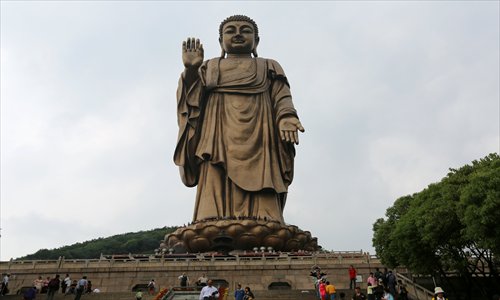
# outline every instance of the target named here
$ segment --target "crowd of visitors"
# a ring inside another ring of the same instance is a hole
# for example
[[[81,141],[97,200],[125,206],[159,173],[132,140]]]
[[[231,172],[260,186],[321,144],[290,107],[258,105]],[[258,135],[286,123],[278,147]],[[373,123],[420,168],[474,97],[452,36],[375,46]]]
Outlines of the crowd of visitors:
[[[408,292],[405,284],[401,280],[397,280],[396,275],[385,267],[383,273],[377,267],[374,272],[370,272],[368,277],[366,280],[366,296],[361,290],[360,286],[356,286],[357,280],[353,281],[353,274],[356,274],[356,269],[351,265],[348,271],[350,287],[354,284],[354,293],[351,299],[354,300],[408,300]],[[446,300],[443,289],[440,287],[435,287],[435,296],[432,300]]]
[[[86,294],[94,292],[100,292],[98,288],[93,290],[91,281],[84,276],[79,280],[72,281],[68,273],[61,281],[60,275],[56,274],[53,278],[47,277],[44,279],[40,276],[33,280],[32,287],[24,291],[23,295],[23,299],[28,300],[36,299],[37,295],[42,294],[46,294],[46,300],[52,300],[57,293],[61,290],[61,293],[65,295],[75,295],[75,300],[79,300],[83,294]]]
[[[408,300],[408,291],[400,279],[398,282],[395,275],[392,271],[385,268],[383,273],[377,267],[375,272],[370,272],[366,280],[366,295],[362,290],[360,285],[361,275],[360,277],[352,264],[348,267],[349,289],[354,290],[350,300]],[[341,292],[338,299],[335,286],[327,279],[327,274],[321,271],[321,269],[317,266],[313,266],[312,270],[310,274],[313,278],[317,297],[321,300],[333,300],[337,299],[343,300],[345,296],[345,293]],[[439,300],[443,300],[445,299],[439,298]]]
[[[353,266],[349,267],[350,288],[354,283],[355,291],[352,297],[352,300],[360,300],[364,299],[373,300],[408,300],[406,288],[401,282],[399,286],[399,291],[396,290],[397,283],[396,278],[392,271],[385,268],[383,273],[377,267],[374,273],[370,272],[366,282],[367,287],[366,290],[366,295],[362,292],[360,287],[356,285],[356,277],[353,283],[352,273],[356,273]]]
[[[317,296],[322,300],[335,300],[336,296],[336,288],[331,282],[327,280],[326,273],[322,272],[320,267],[314,265],[310,274],[313,278],[316,292]]]

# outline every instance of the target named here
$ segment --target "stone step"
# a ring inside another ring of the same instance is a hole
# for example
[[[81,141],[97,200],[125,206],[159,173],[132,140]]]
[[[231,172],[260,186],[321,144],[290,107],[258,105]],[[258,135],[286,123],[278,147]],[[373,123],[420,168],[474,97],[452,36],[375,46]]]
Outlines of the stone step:
[[[320,299],[316,296],[316,292],[313,290],[268,290],[266,291],[254,291],[256,299],[261,300],[285,299],[296,300],[316,300]],[[354,290],[337,290],[337,298],[335,299],[340,299],[339,295],[342,291],[346,295],[344,299],[351,299],[352,294]],[[234,297],[228,297],[229,300],[234,299]]]
[[[318,299],[314,290],[265,290],[261,291],[253,291],[257,300],[279,300],[283,299],[294,300],[318,300]],[[81,300],[135,300],[135,293],[131,292],[116,292],[112,293],[100,293],[86,294],[82,296]],[[55,295],[54,300],[70,300],[74,299],[74,295],[64,295],[60,293]],[[7,295],[0,297],[0,300],[18,300],[23,297],[19,295]],[[345,299],[350,299],[353,292],[352,290],[337,290],[337,299],[340,299],[339,295],[342,291],[346,295]],[[152,300],[155,296],[144,294],[142,300]],[[234,295],[230,292],[226,300],[234,300]],[[37,296],[38,300],[47,298],[45,293]],[[177,297],[173,299],[184,299],[181,297]]]
[[[135,300],[135,292],[116,292],[114,293],[98,293],[88,294],[82,295],[81,300]],[[66,295],[59,293],[55,295],[54,300],[72,300],[75,296],[70,294]],[[12,299],[18,300],[22,299],[22,295],[6,295],[4,296],[0,296],[0,300],[8,300]],[[36,300],[45,300],[47,296],[46,294],[40,294],[36,296]],[[155,296],[144,294],[142,300],[152,300]]]

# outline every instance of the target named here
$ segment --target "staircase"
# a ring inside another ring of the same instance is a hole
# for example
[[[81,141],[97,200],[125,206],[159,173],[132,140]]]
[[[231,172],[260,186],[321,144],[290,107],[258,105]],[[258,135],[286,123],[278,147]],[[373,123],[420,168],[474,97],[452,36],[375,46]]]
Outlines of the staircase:
[[[116,292],[114,293],[98,293],[88,294],[82,295],[81,300],[135,300],[135,292]],[[64,295],[60,293],[55,295],[54,300],[73,300],[75,296],[73,295]],[[3,296],[0,296],[0,300],[20,300],[23,298],[22,295],[7,295]],[[36,296],[36,300],[45,300],[47,296],[46,294],[40,294]],[[143,300],[152,300],[155,296],[143,294]]]
[[[258,291],[253,291],[256,299],[259,300],[319,300],[314,290],[262,290]],[[168,297],[167,300],[192,300],[192,299],[198,300],[197,293],[193,299],[193,293],[191,292],[175,292],[174,296]],[[351,295],[354,290],[338,290],[336,295],[340,295],[343,291],[346,295],[345,299],[351,299]],[[234,300],[234,295],[230,292],[226,299],[227,300]]]
[[[267,290],[263,291],[254,291],[257,300],[318,300],[314,290],[306,290],[302,291],[298,290]],[[96,293],[83,295],[81,299],[84,300],[135,300],[135,293],[131,292],[116,292],[112,293]],[[199,299],[196,297],[193,298],[192,292],[190,293],[177,292],[174,297],[168,299],[174,300]],[[74,295],[65,295],[58,293],[54,298],[54,300],[70,300],[74,299]],[[22,295],[7,295],[3,296],[0,296],[0,300],[18,300],[22,299]],[[352,290],[337,290],[337,300],[340,292],[344,292],[346,295],[345,299],[350,299]],[[144,294],[142,300],[152,300],[155,296]],[[46,300],[46,294],[37,295],[37,300]],[[227,297],[227,300],[233,300],[234,296],[230,293]]]

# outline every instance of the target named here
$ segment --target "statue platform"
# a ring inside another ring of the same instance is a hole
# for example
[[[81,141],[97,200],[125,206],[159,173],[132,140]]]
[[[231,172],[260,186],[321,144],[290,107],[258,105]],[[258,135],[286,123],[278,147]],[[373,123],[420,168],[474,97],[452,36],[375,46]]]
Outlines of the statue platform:
[[[262,250],[269,250],[291,252],[300,250],[313,252],[322,249],[318,245],[317,238],[311,236],[310,231],[304,231],[293,225],[285,225],[277,221],[253,218],[217,219],[200,221],[178,229],[174,232],[166,235],[164,241],[160,246],[160,251],[171,253],[195,253],[211,251],[217,251],[223,253],[228,253],[233,250],[249,251]]]

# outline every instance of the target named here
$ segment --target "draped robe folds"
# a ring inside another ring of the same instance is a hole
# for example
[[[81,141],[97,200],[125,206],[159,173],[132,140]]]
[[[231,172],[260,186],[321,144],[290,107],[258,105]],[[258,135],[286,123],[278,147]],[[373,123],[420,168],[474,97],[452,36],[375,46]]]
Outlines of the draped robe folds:
[[[266,218],[283,222],[283,209],[285,204],[287,189],[293,178],[293,163],[295,152],[293,144],[281,141],[278,129],[278,121],[285,116],[297,116],[292,100],[288,83],[282,68],[276,61],[260,58],[252,58],[250,63],[242,64],[237,67],[223,67],[222,59],[216,58],[204,62],[199,69],[199,78],[190,86],[186,86],[181,75],[177,95],[179,135],[173,161],[179,166],[182,180],[184,184],[191,187],[198,185],[193,220],[197,221],[207,219],[229,217],[251,217]]]

